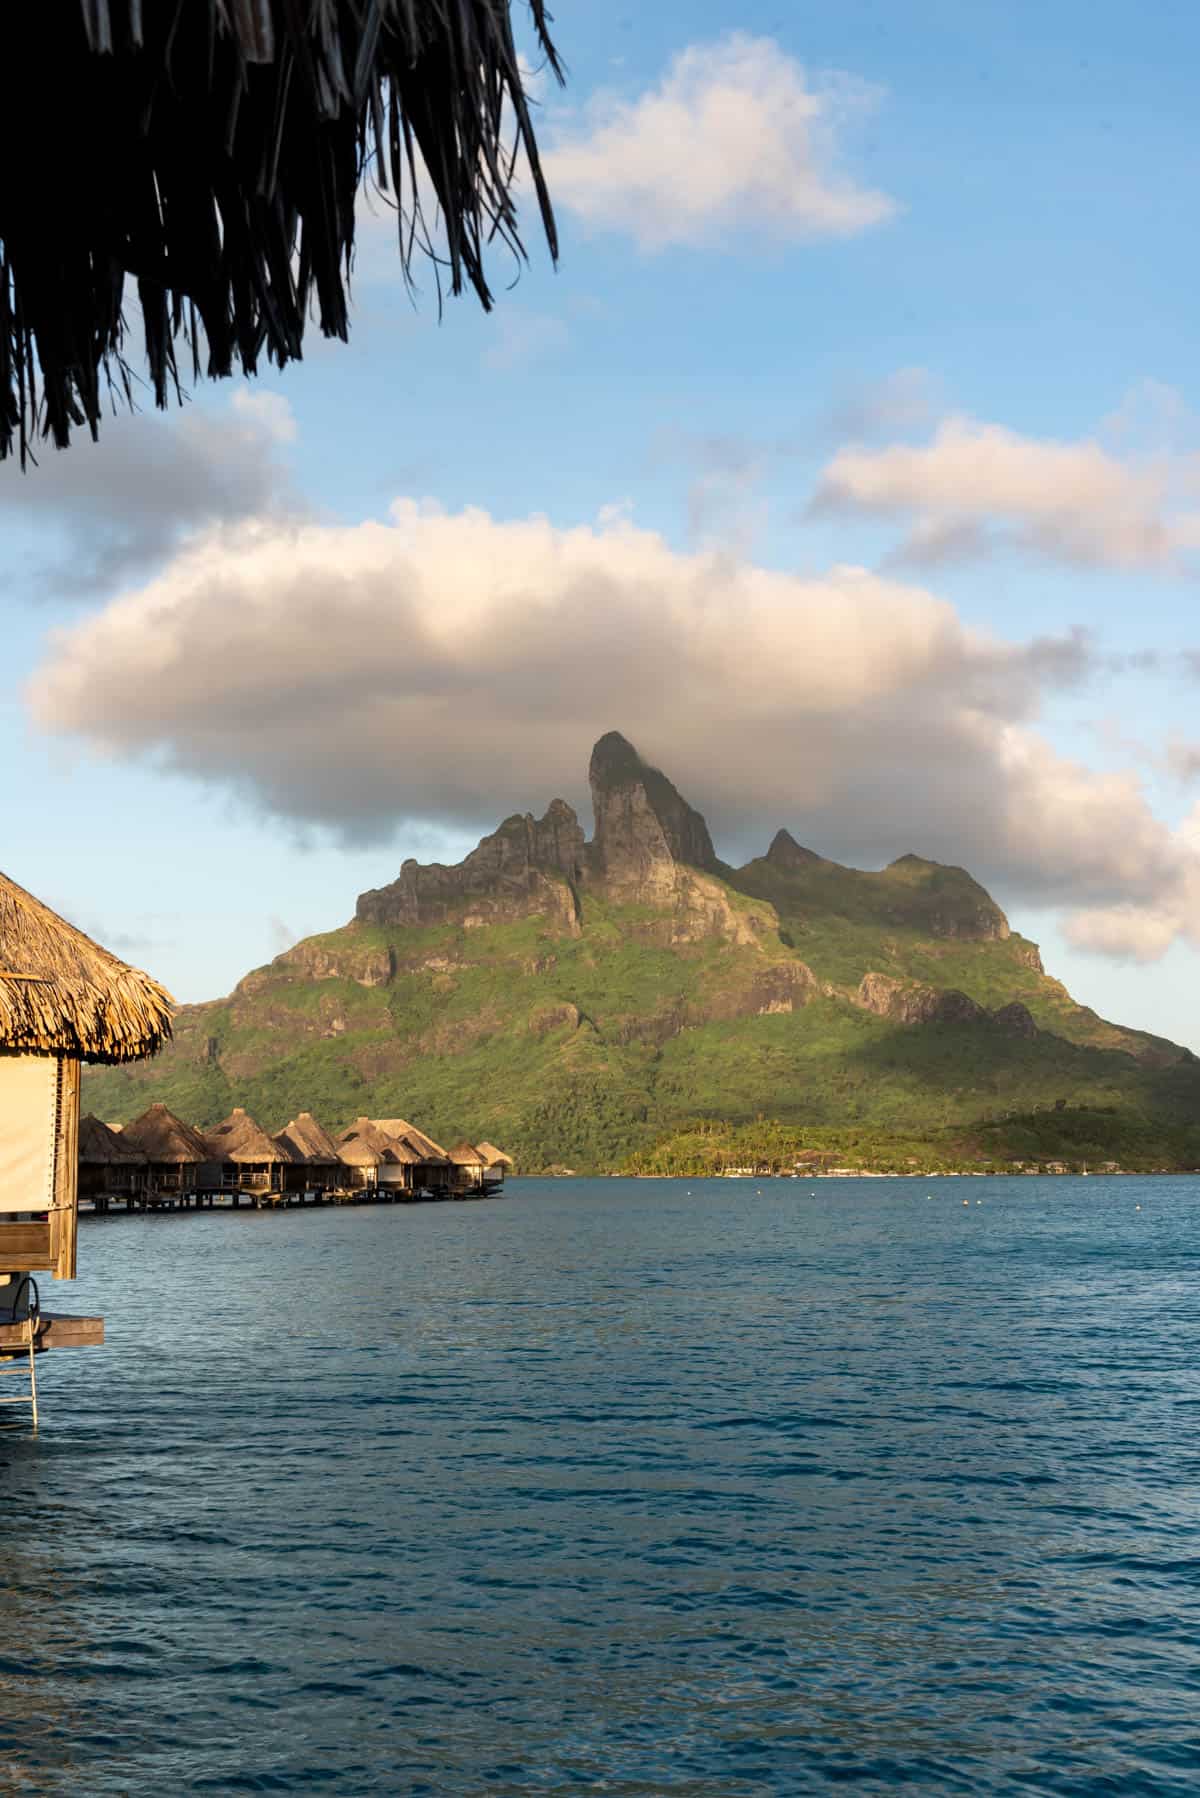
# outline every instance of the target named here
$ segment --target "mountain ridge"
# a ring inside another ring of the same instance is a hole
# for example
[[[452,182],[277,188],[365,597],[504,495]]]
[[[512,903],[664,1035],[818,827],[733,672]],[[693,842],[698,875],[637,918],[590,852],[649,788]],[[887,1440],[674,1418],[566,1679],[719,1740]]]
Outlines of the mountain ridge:
[[[702,814],[618,732],[596,743],[589,767],[595,825],[590,841],[568,802],[555,798],[542,816],[513,814],[454,867],[405,861],[395,881],[361,894],[349,924],[301,942],[245,977],[225,999],[180,1009],[175,1045],[155,1065],[90,1074],[88,1102],[116,1120],[160,1096],[202,1125],[242,1101],[269,1125],[307,1107],[335,1125],[364,1111],[401,1109],[452,1135],[468,1120],[519,1152],[524,1166],[620,1166],[701,1119],[737,1125],[768,1117],[801,1131],[909,1131],[966,1145],[1055,1099],[1173,1132],[1180,1144],[1200,1113],[1200,1070],[1187,1049],[1099,1018],[1045,973],[1037,946],[1012,931],[1004,912],[966,870],[906,854],[876,873],[841,867],[779,830],[764,854],[735,869],[719,860]]]

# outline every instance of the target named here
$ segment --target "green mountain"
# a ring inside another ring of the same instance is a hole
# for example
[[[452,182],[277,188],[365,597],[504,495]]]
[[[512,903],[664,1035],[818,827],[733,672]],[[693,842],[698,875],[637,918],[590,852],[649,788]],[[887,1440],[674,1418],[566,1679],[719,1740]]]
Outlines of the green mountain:
[[[856,871],[818,856],[781,830],[765,855],[736,870],[718,860],[704,819],[619,734],[597,743],[590,768],[596,827],[589,843],[571,806],[556,799],[543,817],[511,816],[456,868],[406,862],[394,883],[361,896],[350,924],[304,941],[246,977],[226,999],[180,1009],[174,1044],[154,1062],[89,1073],[84,1103],[110,1120],[126,1119],[157,1098],[204,1127],[241,1103],[272,1130],[305,1108],[337,1127],[362,1114],[412,1116],[442,1140],[482,1135],[509,1148],[523,1169],[699,1171],[731,1161],[815,1157],[894,1167],[1048,1159],[1143,1166],[1200,1165],[1200,1063],[1177,1044],[1103,1021],[1044,972],[1036,945],[1011,932],[1003,913],[966,871],[907,855],[880,872]]]

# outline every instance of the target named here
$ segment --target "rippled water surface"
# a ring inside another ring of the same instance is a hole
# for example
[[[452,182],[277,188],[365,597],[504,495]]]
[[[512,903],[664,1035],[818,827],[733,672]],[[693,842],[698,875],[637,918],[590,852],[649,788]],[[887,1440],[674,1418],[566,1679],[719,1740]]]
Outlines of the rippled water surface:
[[[42,1361],[43,1430],[0,1429],[0,1788],[38,1794],[252,1792],[739,1795],[822,1792],[1195,1794],[1200,1775],[1200,1181],[1059,1180],[518,1182],[495,1204],[96,1220],[81,1229],[82,1280],[50,1298],[107,1314],[108,1346]]]

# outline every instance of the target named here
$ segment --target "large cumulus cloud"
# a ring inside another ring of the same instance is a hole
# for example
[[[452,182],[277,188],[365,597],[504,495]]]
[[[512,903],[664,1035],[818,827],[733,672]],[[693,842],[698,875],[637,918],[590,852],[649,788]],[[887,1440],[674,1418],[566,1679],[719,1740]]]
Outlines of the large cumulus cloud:
[[[450,821],[482,829],[510,810],[543,805],[557,792],[582,805],[587,751],[601,731],[620,727],[704,809],[726,854],[754,854],[782,824],[825,853],[873,865],[910,850],[971,866],[1007,901],[1051,903],[1078,911],[1077,940],[1112,954],[1153,954],[1155,946],[1129,919],[1167,918],[1166,940],[1187,928],[1197,849],[1153,815],[1133,774],[1098,773],[1058,755],[1036,729],[1039,706],[1048,691],[1087,679],[1093,660],[1085,638],[1007,642],[968,627],[950,605],[926,590],[847,566],[811,579],[712,554],[683,554],[619,516],[567,530],[539,518],[502,522],[477,509],[455,514],[401,499],[386,520],[342,527],[258,519],[191,540],[155,579],[56,636],[28,691],[33,715],[45,730],[78,736],[103,756],[143,759],[243,793],[279,819],[326,825],[350,840],[385,839],[401,821]]]

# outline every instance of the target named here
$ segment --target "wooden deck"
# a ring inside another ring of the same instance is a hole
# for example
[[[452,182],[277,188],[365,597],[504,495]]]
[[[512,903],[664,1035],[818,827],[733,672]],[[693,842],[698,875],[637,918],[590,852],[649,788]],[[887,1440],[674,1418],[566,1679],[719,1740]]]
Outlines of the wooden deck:
[[[96,1316],[74,1316],[43,1312],[40,1317],[37,1338],[37,1348],[98,1346],[104,1343],[104,1318]],[[0,1324],[0,1353],[19,1351],[25,1348],[27,1343],[25,1323],[7,1324]]]
[[[488,1182],[483,1185],[459,1189],[443,1188],[419,1192],[386,1186],[284,1192],[259,1189],[227,1189],[223,1191],[171,1190],[81,1195],[79,1208],[82,1215],[109,1216],[150,1212],[200,1212],[212,1210],[314,1208],[338,1205],[412,1204],[487,1200],[502,1196],[503,1182]],[[43,1264],[30,1261],[27,1265],[33,1267]]]

